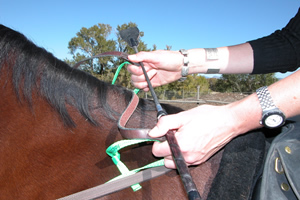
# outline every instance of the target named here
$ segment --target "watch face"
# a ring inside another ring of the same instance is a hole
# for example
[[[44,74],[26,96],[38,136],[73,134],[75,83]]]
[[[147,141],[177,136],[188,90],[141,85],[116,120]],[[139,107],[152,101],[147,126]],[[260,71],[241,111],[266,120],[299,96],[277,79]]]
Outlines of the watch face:
[[[274,114],[270,115],[266,118],[264,122],[265,122],[265,125],[272,128],[277,127],[282,124],[284,120],[282,116],[277,114]]]

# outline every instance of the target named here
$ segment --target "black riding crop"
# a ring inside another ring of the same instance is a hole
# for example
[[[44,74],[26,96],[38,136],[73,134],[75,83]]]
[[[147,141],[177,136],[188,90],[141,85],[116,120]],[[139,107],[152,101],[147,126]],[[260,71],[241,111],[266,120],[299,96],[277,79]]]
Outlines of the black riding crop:
[[[188,196],[189,200],[201,200],[200,194],[199,193],[194,182],[193,181],[187,165],[184,159],[177,141],[175,135],[176,130],[169,130],[166,135],[166,138],[170,147],[172,154],[174,160],[178,171],[181,177],[183,184]],[[130,28],[123,30],[120,31],[120,35],[123,40],[131,47],[134,49],[135,53],[138,53],[137,45],[138,47],[139,29],[136,27],[130,27]],[[149,78],[142,62],[139,63],[142,69],[150,91],[154,101],[158,113],[157,114],[158,119],[163,116],[167,115],[166,111],[161,106],[155,93]]]

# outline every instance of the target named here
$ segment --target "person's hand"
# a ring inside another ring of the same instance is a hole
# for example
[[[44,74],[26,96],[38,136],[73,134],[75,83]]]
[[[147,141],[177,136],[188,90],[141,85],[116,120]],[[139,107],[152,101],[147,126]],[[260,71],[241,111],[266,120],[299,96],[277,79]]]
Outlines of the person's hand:
[[[227,105],[223,106],[215,106],[203,105],[187,111],[172,115],[163,116],[158,122],[156,126],[150,131],[149,135],[152,137],[162,137],[170,129],[178,130],[175,135],[186,162],[189,165],[196,165],[204,162],[224,146],[231,140],[239,134],[237,126],[237,118],[232,110]],[[162,143],[155,142],[153,146],[153,154],[158,157],[165,157],[165,166],[169,168],[176,168],[172,158],[172,155],[168,144],[166,141]]]
[[[181,78],[181,69],[183,65],[183,55],[179,52],[175,51],[159,50],[161,51],[144,52],[140,52],[136,54],[127,56],[133,62],[143,62],[148,75],[153,87],[155,87],[170,83]],[[146,81],[141,66],[129,65],[127,68],[132,75],[131,80],[134,86],[145,91],[149,91],[148,85]]]

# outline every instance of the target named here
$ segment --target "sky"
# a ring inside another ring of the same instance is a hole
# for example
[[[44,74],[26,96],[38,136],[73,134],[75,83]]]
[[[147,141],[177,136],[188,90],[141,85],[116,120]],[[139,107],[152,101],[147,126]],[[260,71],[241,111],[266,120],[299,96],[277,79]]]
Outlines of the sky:
[[[142,39],[150,49],[154,43],[158,49],[166,49],[166,45],[172,46],[172,50],[199,48],[208,48],[226,46],[238,44],[251,40],[266,36],[279,29],[283,28],[298,11],[300,4],[300,0],[157,0],[145,1],[129,0],[125,1],[117,0],[75,0],[71,1],[65,0],[51,0],[47,1],[37,0],[0,0],[0,23],[22,33],[39,46],[43,47],[60,59],[71,58],[68,48],[68,43],[82,27],[88,28],[99,23],[107,24],[111,25],[115,35],[117,26],[126,23],[133,22],[137,24],[140,31],[143,31],[145,35]],[[286,74],[277,74],[277,77],[281,78],[286,76]]]

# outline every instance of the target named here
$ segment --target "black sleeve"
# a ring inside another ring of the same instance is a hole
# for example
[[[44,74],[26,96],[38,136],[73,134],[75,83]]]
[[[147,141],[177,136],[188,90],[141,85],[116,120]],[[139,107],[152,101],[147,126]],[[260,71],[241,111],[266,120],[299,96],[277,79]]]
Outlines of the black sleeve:
[[[279,72],[295,71],[299,67],[300,63],[300,8],[295,17],[290,20],[286,27],[281,30],[277,30],[273,34],[256,40],[248,41],[252,47],[254,55],[254,68],[252,74],[261,74]]]

